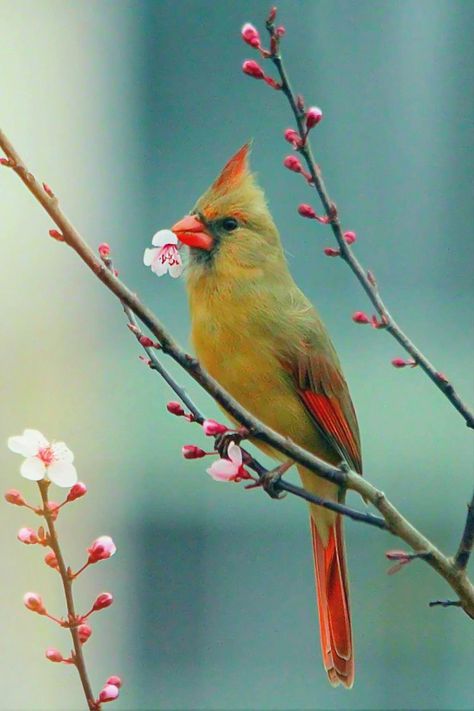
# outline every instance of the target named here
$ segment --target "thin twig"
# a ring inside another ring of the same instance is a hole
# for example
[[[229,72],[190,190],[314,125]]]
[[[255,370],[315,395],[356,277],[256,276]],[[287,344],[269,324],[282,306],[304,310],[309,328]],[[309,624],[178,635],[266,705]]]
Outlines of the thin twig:
[[[427,552],[427,561],[449,584],[459,597],[466,613],[474,619],[474,587],[463,571],[459,571],[456,566],[408,521],[388,500],[383,493],[355,472],[332,466],[276,432],[254,417],[244,408],[203,369],[197,360],[182,350],[152,311],[141,302],[137,295],[109,271],[96,255],[62,211],[55,196],[51,197],[28,170],[4,133],[0,129],[0,145],[8,159],[8,164],[44,208],[61,231],[60,236],[80,257],[92,271],[123,304],[127,305],[140,320],[157,338],[163,352],[171,357],[222,406],[227,412],[252,433],[252,438],[266,443],[289,458],[310,470],[319,476],[343,487],[354,490],[376,507],[384,518],[388,529],[407,543],[416,552]]]
[[[461,570],[465,570],[467,566],[474,544],[474,492],[470,502],[468,505],[468,510],[465,525],[459,547],[454,560],[456,567]]]
[[[304,109],[300,109],[295,95],[293,91],[279,50],[280,38],[276,33],[274,23],[270,21],[266,25],[273,42],[276,52],[269,57],[275,66],[279,74],[281,82],[281,89],[287,98],[295,118],[302,145],[297,149],[304,157],[315,188],[320,198],[333,232],[338,243],[341,258],[346,262],[356,277],[383,321],[384,327],[411,356],[437,387],[447,398],[464,419],[468,428],[474,428],[474,414],[471,410],[463,401],[445,375],[438,371],[421,351],[415,345],[402,330],[389,312],[382,299],[375,281],[368,271],[364,269],[345,240],[338,212],[334,203],[330,197],[324,182],[320,168],[313,156],[311,146],[306,134],[304,120],[305,114]]]
[[[449,607],[458,607],[462,606],[460,601],[448,600],[435,600],[429,602],[429,607],[433,607],[438,606],[446,608]]]
[[[49,507],[48,493],[49,481],[44,479],[37,482],[40,492],[43,504],[43,515],[47,523],[49,534],[49,544],[55,555],[64,590],[68,615],[67,620],[74,648],[73,662],[77,669],[81,682],[86,700],[90,711],[100,711],[101,707],[99,703],[95,701],[91,686],[89,680],[78,631],[79,619],[75,611],[74,601],[72,587],[72,582],[65,564],[54,523],[54,514]]]

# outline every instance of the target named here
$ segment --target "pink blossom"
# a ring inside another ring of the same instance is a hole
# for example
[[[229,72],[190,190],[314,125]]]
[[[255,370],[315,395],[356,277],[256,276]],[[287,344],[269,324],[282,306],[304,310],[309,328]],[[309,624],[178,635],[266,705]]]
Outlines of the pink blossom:
[[[290,155],[285,158],[283,163],[286,168],[294,172],[301,173],[303,169],[301,164],[297,157],[293,155]]]
[[[99,254],[101,258],[105,259],[109,257],[111,252],[111,249],[109,244],[104,242],[99,245],[98,250]]]
[[[22,435],[10,437],[7,442],[10,450],[25,457],[20,469],[21,475],[30,480],[37,481],[47,477],[55,484],[62,487],[69,487],[77,482],[77,473],[73,464],[74,456],[71,450],[62,442],[50,443],[41,432],[31,429],[25,429]]]
[[[352,319],[355,323],[362,324],[368,324],[371,322],[369,317],[363,312],[359,311],[357,311],[352,315]]]
[[[53,648],[48,648],[45,653],[45,656],[49,661],[57,663],[62,662],[64,659],[61,653],[57,649]]]
[[[265,74],[263,70],[257,62],[253,60],[245,60],[242,66],[242,71],[246,74],[254,78],[259,79],[265,79]]]
[[[184,445],[182,448],[182,454],[185,459],[196,459],[204,457],[207,453],[199,447],[195,445]]]
[[[39,543],[39,539],[37,533],[32,528],[24,527],[18,531],[17,538],[20,542],[27,544],[35,544]]]
[[[85,484],[81,482],[77,482],[77,483],[73,485],[68,494],[66,501],[71,502],[83,496],[87,493],[87,488]]]
[[[84,623],[78,627],[78,633],[79,639],[81,644],[85,644],[91,635],[92,633],[92,629],[88,624]]]
[[[117,686],[110,684],[106,684],[102,689],[99,694],[99,701],[102,703],[110,702],[118,698],[119,694],[119,690]]]
[[[143,261],[145,265],[151,267],[152,272],[158,276],[162,276],[167,273],[173,278],[178,278],[182,273],[184,268],[181,257],[178,251],[178,239],[174,233],[169,230],[161,230],[156,232],[152,239],[152,244],[155,248],[154,249],[146,248],[144,254]]]
[[[55,554],[52,550],[46,554],[44,558],[44,562],[50,567],[54,569],[59,570],[59,565]]]
[[[5,493],[4,497],[7,502],[14,505],[21,506],[25,506],[26,502],[21,494],[22,493],[15,489],[10,489]]]
[[[285,140],[291,144],[295,149],[301,147],[302,143],[303,143],[301,138],[298,132],[295,129],[287,128],[284,133]]]
[[[104,535],[96,539],[88,549],[89,556],[88,563],[92,564],[109,558],[116,553],[116,547],[111,536]]]
[[[243,479],[247,479],[251,478],[242,465],[242,450],[232,441],[228,447],[227,458],[216,460],[206,472],[215,480],[226,482],[233,481],[237,482]]]
[[[224,425],[212,419],[205,419],[202,425],[205,435],[210,436],[215,436],[219,434],[223,434],[228,431],[228,428]]]
[[[175,401],[172,401],[167,403],[167,410],[172,414],[178,416],[182,416],[185,414],[183,408],[180,403]]]
[[[310,107],[307,112],[305,118],[306,126],[308,130],[312,129],[315,126],[322,120],[323,114],[320,108],[316,107]]]
[[[298,208],[298,213],[302,216],[307,218],[314,219],[317,217],[316,213],[312,207],[308,204],[300,204]]]
[[[356,233],[352,231],[347,231],[343,234],[345,242],[349,245],[353,244],[356,240]]]
[[[112,594],[106,592],[99,594],[93,604],[92,611],[98,611],[106,608],[113,604],[113,598]]]
[[[45,608],[41,597],[39,594],[32,592],[27,592],[23,598],[24,605],[31,611],[35,612],[41,615],[46,615],[46,608]]]
[[[242,28],[241,33],[242,38],[246,43],[255,48],[258,48],[260,45],[260,37],[258,32],[254,26],[249,23],[245,23]]]

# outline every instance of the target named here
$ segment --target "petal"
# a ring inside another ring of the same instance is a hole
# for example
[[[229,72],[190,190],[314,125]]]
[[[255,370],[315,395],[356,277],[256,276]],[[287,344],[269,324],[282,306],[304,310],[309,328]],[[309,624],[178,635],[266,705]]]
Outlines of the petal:
[[[145,266],[151,266],[156,254],[161,250],[147,248],[144,252],[143,262]]]
[[[182,259],[179,259],[179,263],[176,263],[172,265],[170,265],[168,270],[171,277],[174,278],[179,278],[183,272],[184,268],[184,266],[181,260]]]
[[[153,273],[160,277],[167,273],[169,267],[168,262],[164,261],[160,257],[153,260],[151,267]],[[160,251],[162,250],[157,250]]]
[[[163,229],[156,232],[152,239],[153,246],[158,247],[162,247],[167,244],[171,244],[175,245],[179,242],[176,236],[171,230]]]
[[[72,463],[74,459],[74,455],[72,451],[68,448],[64,442],[57,442],[52,444],[52,449],[55,459],[58,460],[70,463]]]
[[[228,457],[231,461],[237,468],[241,466],[242,462],[242,452],[239,446],[232,441],[229,446],[227,451]]]
[[[76,483],[78,479],[78,477],[76,469],[72,463],[65,461],[57,461],[48,467],[47,473],[50,480],[58,486],[63,487],[69,487]]]
[[[46,472],[46,468],[44,464],[41,460],[36,457],[27,457],[22,464],[20,470],[21,475],[25,478],[33,481],[37,481],[43,479]]]
[[[217,481],[229,481],[238,474],[238,469],[233,463],[226,459],[220,459],[212,464],[210,468],[207,469],[207,473],[214,479]]]
[[[30,457],[35,455],[39,449],[48,446],[48,442],[42,433],[36,430],[29,429],[25,429],[23,435],[10,437],[8,441],[8,446],[11,451],[21,454],[26,457]]]

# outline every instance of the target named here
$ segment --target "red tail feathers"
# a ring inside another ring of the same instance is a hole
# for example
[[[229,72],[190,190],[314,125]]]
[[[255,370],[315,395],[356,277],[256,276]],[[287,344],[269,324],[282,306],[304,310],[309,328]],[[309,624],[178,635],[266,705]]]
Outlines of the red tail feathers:
[[[331,528],[327,545],[324,546],[312,517],[311,524],[317,593],[321,643],[324,664],[330,683],[334,686],[342,684],[348,688],[352,687],[354,679],[354,660],[348,590],[348,581],[345,560],[342,520],[338,515],[335,525]]]

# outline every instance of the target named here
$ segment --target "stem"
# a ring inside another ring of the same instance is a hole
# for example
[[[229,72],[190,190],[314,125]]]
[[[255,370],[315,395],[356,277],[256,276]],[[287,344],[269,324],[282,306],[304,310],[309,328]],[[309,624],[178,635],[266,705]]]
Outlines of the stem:
[[[338,213],[325,185],[320,169],[313,156],[311,146],[306,137],[306,131],[304,123],[304,111],[299,109],[280,53],[278,48],[278,52],[270,57],[279,74],[281,82],[281,90],[288,100],[296,121],[300,137],[303,141],[302,145],[298,150],[304,157],[315,188],[320,198],[327,216],[331,218],[329,223],[339,246],[341,258],[346,262],[358,280],[375,308],[385,323],[385,328],[395,339],[411,356],[437,387],[447,398],[464,419],[468,428],[474,428],[474,414],[468,406],[463,402],[451,383],[437,370],[422,352],[401,329],[389,312],[382,299],[376,286],[355,256],[350,246],[346,243]],[[273,23],[267,23],[267,28],[271,37],[275,39],[277,48],[279,43]]]
[[[388,500],[383,493],[356,473],[330,465],[276,432],[254,417],[244,408],[201,367],[198,361],[180,348],[160,321],[148,307],[100,261],[59,207],[57,198],[47,194],[32,174],[28,170],[4,133],[0,129],[0,146],[8,157],[10,166],[50,216],[61,231],[65,241],[79,256],[89,268],[122,303],[128,307],[150,330],[160,343],[163,352],[171,357],[222,406],[231,416],[252,433],[252,438],[264,442],[294,461],[304,466],[319,476],[344,488],[350,488],[372,503],[383,516],[389,530],[403,540],[417,552],[427,551],[429,555],[426,560],[449,584],[458,595],[465,613],[474,618],[474,587],[463,571],[461,571],[410,523]]]
[[[69,577],[60,546],[54,523],[53,517],[48,508],[48,492],[49,482],[46,480],[39,480],[38,485],[43,503],[43,515],[47,523],[50,539],[49,543],[56,557],[65,595],[68,617],[68,622],[72,625],[69,627],[74,647],[74,663],[78,671],[86,700],[90,711],[100,711],[100,706],[96,703],[89,680],[81,644],[79,638],[77,622],[77,616],[75,610],[72,588],[72,581]]]

